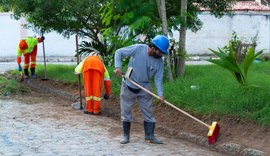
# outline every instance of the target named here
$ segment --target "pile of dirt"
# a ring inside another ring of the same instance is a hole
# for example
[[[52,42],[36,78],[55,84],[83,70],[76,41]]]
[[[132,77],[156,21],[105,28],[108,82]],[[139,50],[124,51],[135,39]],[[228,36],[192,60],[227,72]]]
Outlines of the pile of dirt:
[[[208,124],[211,125],[213,121],[218,121],[221,128],[220,133],[217,144],[230,143],[235,143],[240,145],[244,148],[253,148],[266,152],[264,153],[270,154],[270,127],[267,128],[259,126],[254,123],[250,121],[246,121],[239,118],[230,117],[224,116],[219,118],[211,116],[200,116],[196,115],[196,117]],[[154,114],[156,118],[157,122],[157,126],[161,126],[167,129],[172,130],[170,132],[157,129],[161,135],[166,135],[170,137],[175,137],[176,133],[185,132],[200,136],[207,138],[208,128],[195,121],[184,115],[178,111],[167,105],[162,103],[154,102]],[[111,95],[109,100],[102,100],[102,113],[101,115],[109,117],[114,119],[120,122],[120,116],[119,95]],[[60,82],[56,82],[51,80],[43,81],[40,79],[36,79],[34,80],[30,80],[36,83],[41,83],[47,87],[59,89],[75,95],[79,96],[79,87],[76,85],[64,84]],[[134,122],[142,125],[143,121],[138,104],[135,104],[133,110]]]

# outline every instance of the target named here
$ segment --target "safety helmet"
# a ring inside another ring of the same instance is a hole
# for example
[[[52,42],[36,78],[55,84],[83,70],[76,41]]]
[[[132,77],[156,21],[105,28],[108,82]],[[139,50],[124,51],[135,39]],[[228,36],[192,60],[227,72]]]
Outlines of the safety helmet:
[[[162,35],[158,35],[152,39],[152,44],[154,44],[163,54],[167,54],[168,53],[169,43],[170,45],[168,38],[166,36]]]
[[[91,56],[101,56],[96,52],[92,52],[88,55]]]
[[[21,40],[19,44],[19,46],[20,50],[24,50],[28,48],[28,46],[25,40]]]

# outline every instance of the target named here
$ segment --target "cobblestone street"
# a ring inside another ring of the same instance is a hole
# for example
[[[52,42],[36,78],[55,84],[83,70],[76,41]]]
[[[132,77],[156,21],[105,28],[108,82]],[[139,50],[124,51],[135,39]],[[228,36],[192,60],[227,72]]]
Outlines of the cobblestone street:
[[[142,155],[181,155],[185,156],[192,155],[197,156],[222,155],[180,140],[175,140],[158,136],[160,138],[166,143],[162,145],[157,145],[145,143],[143,139],[143,129],[141,133],[135,132],[131,132],[131,143],[124,145],[120,145],[119,141],[122,135],[120,122],[116,122],[116,121],[106,117],[100,116],[85,115],[80,110],[76,110],[68,105],[62,105],[56,102],[51,102],[50,98],[55,98],[49,96],[44,98],[49,100],[40,100],[38,96],[32,99],[29,98],[27,102],[20,100],[20,102],[9,99],[4,99],[0,100],[0,155],[10,156],[25,155],[25,156],[34,155],[50,156],[57,155]]]

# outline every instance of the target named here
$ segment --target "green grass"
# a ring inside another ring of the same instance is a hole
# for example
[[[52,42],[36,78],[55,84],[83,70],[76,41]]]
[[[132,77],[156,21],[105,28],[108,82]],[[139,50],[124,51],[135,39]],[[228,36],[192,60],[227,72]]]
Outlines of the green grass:
[[[216,65],[190,65],[186,66],[186,72],[184,76],[176,79],[170,83],[165,80],[164,87],[164,92],[166,100],[182,109],[194,114],[205,115],[212,115],[220,117],[225,116],[232,116],[241,118],[247,120],[251,120],[261,125],[270,126],[270,62],[265,62],[263,63],[253,64],[250,69],[248,77],[248,85],[244,87],[239,85],[235,79],[233,78],[231,73]],[[47,65],[47,77],[53,79],[67,83],[77,83],[78,77],[74,75],[74,71],[75,65]],[[110,74],[112,82],[112,93],[119,96],[121,82],[121,78],[117,77],[113,73],[113,68],[109,67]],[[38,65],[37,70],[38,75],[44,76],[44,70],[41,65]],[[192,85],[198,87],[194,89],[191,88]]]
[[[1,75],[0,76],[0,95],[7,95],[11,93],[15,93],[19,91],[20,88],[19,87],[18,88],[19,84],[16,80],[12,79],[9,79]]]
[[[270,74],[270,63],[262,63],[258,64],[254,64],[249,71],[248,79],[249,85],[245,87],[239,85],[235,79],[233,78],[231,73],[216,65],[192,66],[186,66],[186,72],[184,77],[179,78],[172,83],[166,83],[164,87],[165,93],[167,100],[179,107],[196,113],[206,115],[229,116],[236,116],[245,119],[254,121],[261,125],[270,126],[270,80],[269,82]],[[191,89],[191,85],[196,85],[199,89]]]
[[[52,79],[56,80],[57,81],[61,81],[65,83],[76,83],[78,79],[78,76],[74,75],[74,71],[75,65],[59,65],[47,64],[46,66],[47,72],[46,77]],[[44,66],[39,64],[38,64],[36,68],[36,74],[40,76],[45,78]]]

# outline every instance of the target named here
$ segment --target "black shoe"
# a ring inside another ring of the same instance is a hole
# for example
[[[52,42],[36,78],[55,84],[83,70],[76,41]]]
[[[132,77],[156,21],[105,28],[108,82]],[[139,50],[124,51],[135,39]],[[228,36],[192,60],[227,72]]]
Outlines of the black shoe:
[[[144,121],[145,138],[145,141],[149,143],[159,144],[163,144],[164,143],[160,140],[156,138],[155,138],[154,134],[155,124],[154,122],[148,122]]]
[[[124,134],[123,132],[123,137],[121,141],[120,140],[120,144],[126,144],[130,142],[130,131],[131,123],[129,122],[122,122],[123,124],[123,130]]]
[[[94,113],[90,112],[89,112],[85,110],[84,111],[83,113],[86,114],[91,114],[92,115]]]

